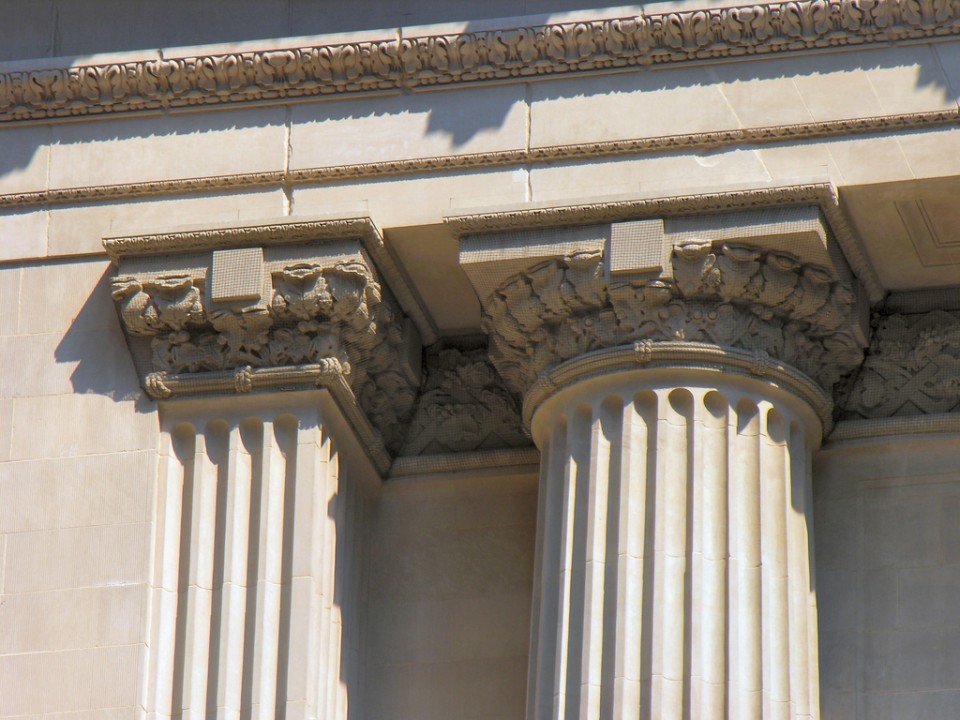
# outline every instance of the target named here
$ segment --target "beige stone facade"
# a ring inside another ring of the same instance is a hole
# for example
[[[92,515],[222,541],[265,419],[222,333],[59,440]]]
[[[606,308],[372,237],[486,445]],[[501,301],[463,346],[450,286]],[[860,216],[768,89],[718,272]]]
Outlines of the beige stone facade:
[[[681,720],[685,718],[891,720],[960,716],[960,414],[960,4],[955,0],[806,0],[752,4],[703,0],[596,9],[583,2],[96,2],[0,2],[15,20],[0,29],[0,720],[272,720]]]

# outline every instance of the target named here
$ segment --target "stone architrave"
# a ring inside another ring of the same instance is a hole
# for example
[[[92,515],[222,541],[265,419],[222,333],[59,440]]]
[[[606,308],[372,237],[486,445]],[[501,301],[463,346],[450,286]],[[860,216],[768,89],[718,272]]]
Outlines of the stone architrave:
[[[527,711],[527,720],[613,718],[819,718],[819,684],[816,599],[810,562],[811,454],[832,422],[832,392],[861,362],[865,344],[864,299],[817,209],[804,207],[663,220],[661,228],[600,225],[462,235],[460,261],[481,298],[491,359],[509,388],[523,396],[523,417],[542,455]],[[613,248],[614,241],[637,246]]]

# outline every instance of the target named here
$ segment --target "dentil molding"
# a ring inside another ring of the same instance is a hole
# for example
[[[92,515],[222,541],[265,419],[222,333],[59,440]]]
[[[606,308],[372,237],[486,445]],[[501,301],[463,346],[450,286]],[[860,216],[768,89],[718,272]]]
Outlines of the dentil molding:
[[[229,105],[233,103],[272,102],[376,91],[403,91],[451,87],[466,83],[518,80],[534,77],[773,54],[951,36],[960,34],[960,4],[955,0],[793,0],[781,2],[456,33],[403,37],[344,43],[113,62],[0,73],[0,123]]]

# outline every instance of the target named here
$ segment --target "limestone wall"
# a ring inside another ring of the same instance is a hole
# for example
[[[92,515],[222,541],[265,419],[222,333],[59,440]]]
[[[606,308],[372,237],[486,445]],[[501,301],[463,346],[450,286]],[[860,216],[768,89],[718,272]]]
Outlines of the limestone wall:
[[[520,718],[524,715],[538,481],[534,473],[487,476],[472,474],[397,479],[386,483],[374,513],[367,584],[366,668],[362,717],[413,720]]]
[[[103,237],[198,226],[364,212],[383,228],[434,312],[441,335],[479,332],[479,305],[472,296],[450,301],[456,244],[441,232],[444,215],[523,203],[574,204],[591,200],[688,195],[816,181],[848,186],[957,175],[960,133],[954,121],[909,126],[911,113],[955,113],[960,85],[960,41],[940,41],[732,62],[702,63],[401,93],[358,94],[333,100],[266,105],[0,125],[0,719],[129,720],[142,702],[159,425],[155,404],[142,393],[110,296]],[[365,683],[358,720],[471,719],[519,720],[523,716],[537,490],[535,472],[388,479],[373,510],[366,563]],[[960,711],[960,628],[954,608],[960,577],[960,480],[954,436],[916,436],[906,440],[830,445],[819,454],[815,475],[817,580],[820,608],[823,718],[833,720],[956,716]],[[185,15],[176,25],[156,20],[170,3],[79,3],[66,0],[9,0],[0,6],[18,20],[0,29],[0,61],[117,53],[141,59],[149,48],[220,42],[204,50],[216,54],[256,38],[361,30],[424,22],[581,9],[583,2],[381,3],[234,2],[174,5]],[[878,273],[885,288],[903,281],[902,264],[887,262]],[[890,117],[900,118],[907,131],[883,130]],[[868,261],[882,260],[880,251],[866,247]]]
[[[960,474],[957,470],[960,455],[955,434],[922,435],[828,444],[817,456],[814,470],[815,502],[816,573],[820,615],[822,706],[824,719],[865,718],[876,720],[953,717],[960,701],[960,683],[954,670],[960,660],[960,621],[955,610],[960,573]]]
[[[0,331],[0,414],[0,584],[0,717],[36,716],[126,718],[138,703],[143,644],[146,630],[150,543],[158,425],[153,408],[142,397],[103,279],[108,263],[100,258],[67,262],[35,261],[5,265],[0,272],[4,313]]]

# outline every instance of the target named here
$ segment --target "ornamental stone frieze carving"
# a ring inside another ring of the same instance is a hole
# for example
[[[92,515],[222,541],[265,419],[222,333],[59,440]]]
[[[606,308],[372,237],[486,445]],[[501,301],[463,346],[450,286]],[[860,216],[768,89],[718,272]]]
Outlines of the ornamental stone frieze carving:
[[[770,3],[464,32],[178,57],[172,56],[76,66],[21,70],[0,73],[0,122],[174,109],[364,92],[451,86],[455,84],[523,79],[528,77],[705,60],[948,36],[960,34],[960,6],[945,0],[792,0]]]
[[[420,339],[416,326],[404,313],[380,277],[362,236],[284,243],[284,225],[277,224],[272,239],[248,247],[240,232],[232,240],[229,231],[202,235],[175,254],[162,254],[165,236],[156,236],[153,242],[136,237],[106,241],[120,269],[112,281],[113,297],[146,391],[155,400],[203,392],[249,392],[261,389],[290,389],[314,385],[328,387],[341,403],[356,404],[383,439],[369,438],[370,443],[396,451],[402,443],[420,384]]]
[[[844,405],[844,416],[848,418],[879,418],[947,413],[960,409],[960,312],[936,310],[931,312],[904,314],[880,314],[874,317],[874,332],[869,350]]]
[[[447,348],[427,354],[425,361],[425,382],[410,424],[410,429],[401,451],[401,455],[426,455],[522,447],[528,446],[531,442],[522,430],[517,402],[490,363],[485,350],[465,350]]]
[[[781,211],[758,211],[680,221],[658,220],[536,232],[523,247],[520,232],[489,236],[466,236],[461,243],[461,258],[484,305],[483,329],[489,334],[491,359],[511,390],[523,394],[547,369],[590,351],[635,343],[639,363],[653,344],[670,342],[699,343],[747,351],[757,356],[756,375],[768,360],[783,362],[809,376],[827,393],[860,364],[866,343],[865,300],[841,257],[832,249],[829,231],[813,207]]]

